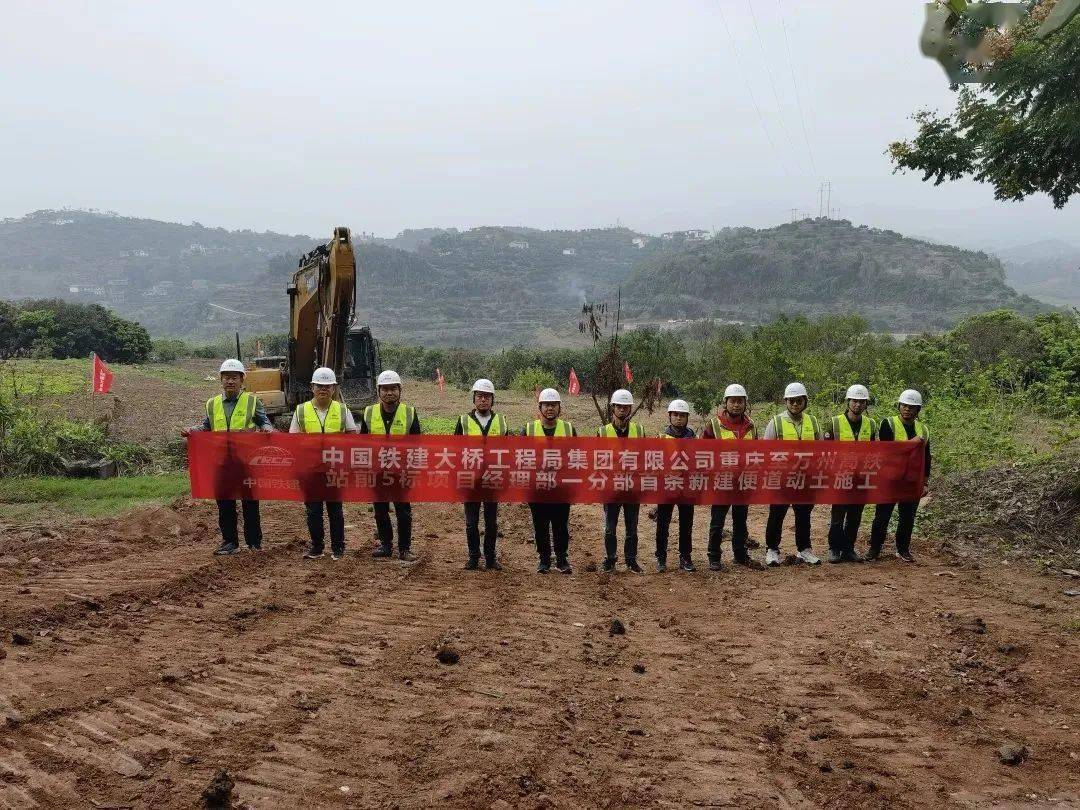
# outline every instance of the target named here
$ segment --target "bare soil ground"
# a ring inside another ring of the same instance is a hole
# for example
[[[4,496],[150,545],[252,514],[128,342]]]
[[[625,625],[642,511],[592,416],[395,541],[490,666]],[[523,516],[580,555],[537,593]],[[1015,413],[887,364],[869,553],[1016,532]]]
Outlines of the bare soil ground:
[[[763,572],[727,566],[721,573],[604,575],[588,569],[601,557],[600,509],[574,506],[573,576],[535,575],[525,507],[503,507],[502,573],[462,571],[464,543],[458,507],[419,505],[415,547],[422,560],[411,567],[369,558],[373,521],[366,505],[347,506],[349,555],[338,563],[300,559],[305,533],[300,505],[264,504],[267,551],[217,559],[214,505],[184,501],[114,519],[74,521],[62,526],[0,527],[0,717],[0,805],[14,807],[196,808],[219,768],[229,771],[233,806],[564,807],[599,806],[878,807],[1080,805],[1080,658],[1077,605],[1059,576],[1037,576],[1019,566],[922,555],[916,567],[891,559],[871,566],[788,566]],[[1027,747],[1023,762],[1002,765],[997,750],[1006,742]],[[706,510],[698,510],[696,558],[703,568]],[[642,558],[649,559],[654,524],[642,517]],[[461,657],[454,665],[440,663],[435,653],[449,646]],[[823,549],[822,508],[815,511],[815,546]],[[764,512],[754,509],[753,533],[760,538]],[[616,617],[627,627],[624,636],[608,632]]]

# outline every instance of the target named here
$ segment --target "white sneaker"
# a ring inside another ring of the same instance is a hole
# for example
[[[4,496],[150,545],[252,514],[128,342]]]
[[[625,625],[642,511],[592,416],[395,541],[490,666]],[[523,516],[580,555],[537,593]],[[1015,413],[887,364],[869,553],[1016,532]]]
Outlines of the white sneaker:
[[[797,552],[798,558],[810,565],[819,565],[822,561],[809,549],[805,549]]]
[[[766,551],[765,560],[765,566],[779,566],[781,562],[779,551],[771,548]]]

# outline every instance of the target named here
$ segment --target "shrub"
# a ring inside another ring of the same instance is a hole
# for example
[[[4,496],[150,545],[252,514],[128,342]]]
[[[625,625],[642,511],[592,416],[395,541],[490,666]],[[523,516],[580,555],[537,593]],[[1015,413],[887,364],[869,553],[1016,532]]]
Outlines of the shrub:
[[[510,386],[513,390],[528,393],[534,392],[535,390],[549,387],[556,388],[557,384],[556,377],[549,371],[535,366],[520,370],[513,377]]]

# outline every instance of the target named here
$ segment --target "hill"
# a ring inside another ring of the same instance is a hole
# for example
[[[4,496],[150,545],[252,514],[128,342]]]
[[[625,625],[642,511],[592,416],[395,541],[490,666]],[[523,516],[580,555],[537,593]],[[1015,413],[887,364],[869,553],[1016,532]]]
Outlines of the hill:
[[[809,219],[768,229],[726,228],[713,238],[669,255],[660,255],[636,268],[623,287],[623,300],[636,304],[631,314],[644,319],[699,317],[718,317],[760,322],[782,313],[826,314],[860,313],[874,328],[896,332],[917,331],[947,327],[963,316],[1003,306],[1031,313],[1046,307],[1006,285],[1002,262],[986,254],[912,239],[892,231],[856,226],[845,220]]]
[[[1080,306],[1080,248],[1059,240],[1046,240],[1038,242],[996,251],[996,255],[1001,259],[1005,267],[1009,283],[1021,291],[1043,300],[1059,305]]]

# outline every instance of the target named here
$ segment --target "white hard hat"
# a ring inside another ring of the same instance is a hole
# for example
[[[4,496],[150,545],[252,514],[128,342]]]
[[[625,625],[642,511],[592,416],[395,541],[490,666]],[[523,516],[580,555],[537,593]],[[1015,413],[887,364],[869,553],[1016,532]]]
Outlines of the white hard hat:
[[[401,379],[397,372],[390,370],[385,370],[378,375],[377,382],[377,386],[384,386],[401,385],[402,383]]]
[[[246,374],[246,370],[244,365],[239,359],[227,359],[220,365],[219,373],[233,372],[237,372],[242,374]]]
[[[495,393],[495,388],[491,380],[484,378],[475,380],[471,390],[474,393],[479,392],[494,395]]]
[[[724,399],[731,397],[741,397],[745,398],[748,397],[747,390],[740,384],[734,383],[727,386],[724,393]]]
[[[907,389],[900,394],[898,401],[898,403],[914,406],[922,407],[923,401],[921,394],[917,390],[911,389]]]
[[[864,400],[869,401],[870,398],[868,389],[864,385],[858,384],[854,384],[849,387],[846,392],[845,399]]]
[[[617,405],[634,406],[634,401],[633,396],[629,390],[625,389],[617,389],[611,396],[609,403],[611,405]]]
[[[690,414],[690,408],[687,402],[682,399],[674,399],[669,403],[668,410],[669,413],[683,413]]]
[[[553,388],[545,388],[540,393],[538,397],[538,403],[561,403],[561,398],[559,392]]]
[[[312,384],[327,385],[333,385],[337,384],[336,375],[334,371],[328,367],[320,367],[314,371],[311,382]]]
[[[805,386],[799,382],[792,382],[786,386],[783,397],[785,399],[789,399],[808,396]]]

